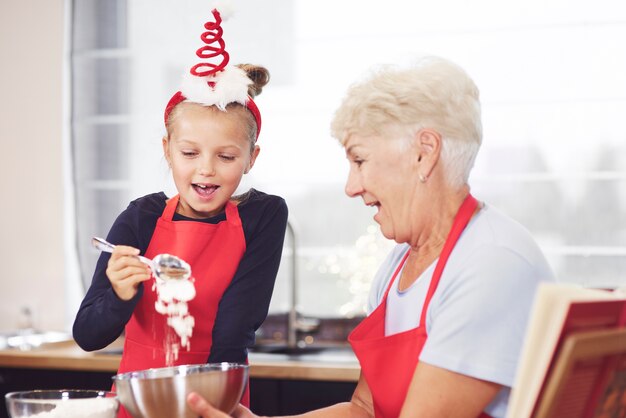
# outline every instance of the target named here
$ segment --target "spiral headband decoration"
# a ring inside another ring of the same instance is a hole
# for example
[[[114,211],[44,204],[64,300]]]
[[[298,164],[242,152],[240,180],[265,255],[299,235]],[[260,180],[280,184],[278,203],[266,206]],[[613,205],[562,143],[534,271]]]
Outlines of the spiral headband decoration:
[[[218,9],[212,9],[212,15],[216,21],[203,24],[206,31],[199,36],[205,45],[196,50],[196,54],[202,61],[194,65],[183,78],[181,89],[172,96],[165,109],[164,118],[166,126],[170,114],[174,107],[184,101],[188,101],[208,106],[214,105],[224,112],[228,104],[236,102],[246,107],[254,116],[257,126],[257,140],[261,129],[261,117],[259,109],[248,93],[248,86],[253,83],[242,68],[227,65],[231,57],[225,49],[225,43],[223,37],[223,30],[221,26],[222,17]],[[216,58],[222,58],[218,64],[208,61]]]
[[[223,70],[229,62],[229,55],[225,48],[225,43],[223,37],[223,30],[221,26],[222,19],[220,14],[215,8],[212,12],[216,22],[207,22],[203,25],[207,31],[201,34],[201,40],[206,44],[197,50],[196,55],[202,59],[207,59],[222,56],[222,61],[217,65],[210,62],[201,62],[193,66],[190,71],[193,75],[200,77],[205,77],[216,73]],[[211,43],[218,43],[218,47],[212,46]],[[203,67],[209,67],[203,71],[198,70]]]

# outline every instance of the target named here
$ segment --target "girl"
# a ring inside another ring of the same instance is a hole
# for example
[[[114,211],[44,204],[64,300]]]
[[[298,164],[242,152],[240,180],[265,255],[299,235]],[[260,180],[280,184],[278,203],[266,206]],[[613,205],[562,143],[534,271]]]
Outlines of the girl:
[[[287,219],[287,208],[283,199],[252,189],[240,196],[233,196],[242,178],[253,166],[260,150],[256,143],[261,125],[260,114],[252,99],[270,79],[266,68],[249,65],[227,67],[228,56],[221,41],[222,59],[221,65],[199,64],[194,66],[188,79],[168,103],[165,113],[166,134],[162,140],[164,155],[170,167],[178,194],[169,199],[163,192],[147,195],[134,201],[118,216],[106,239],[117,246],[111,255],[104,253],[99,258],[91,284],[77,314],[73,328],[73,335],[79,346],[88,351],[104,348],[125,332],[125,342],[119,373],[165,366],[171,335],[164,316],[155,311],[156,295],[152,285],[150,269],[137,258],[140,253],[150,258],[163,253],[176,255],[190,264],[197,296],[189,302],[189,314],[196,319],[188,350],[180,349],[174,365],[213,362],[247,362],[247,350],[254,342],[255,331],[266,317],[280,260]],[[220,14],[214,9],[215,22],[204,25],[209,31],[218,28],[221,37]],[[210,70],[200,71],[203,65]]]

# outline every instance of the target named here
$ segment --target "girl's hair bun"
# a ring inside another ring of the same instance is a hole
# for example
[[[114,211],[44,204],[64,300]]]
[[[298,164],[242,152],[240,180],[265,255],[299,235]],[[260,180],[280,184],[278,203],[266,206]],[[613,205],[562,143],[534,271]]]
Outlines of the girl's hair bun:
[[[261,94],[263,87],[269,82],[270,78],[270,74],[268,70],[264,67],[256,65],[250,64],[239,64],[236,66],[245,71],[247,75],[253,83],[248,88],[248,95],[253,98]]]

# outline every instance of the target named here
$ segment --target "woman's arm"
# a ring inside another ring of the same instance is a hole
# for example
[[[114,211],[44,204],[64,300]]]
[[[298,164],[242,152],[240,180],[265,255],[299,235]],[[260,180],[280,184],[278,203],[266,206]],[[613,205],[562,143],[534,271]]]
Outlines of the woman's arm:
[[[416,369],[400,417],[437,418],[477,418],[502,387],[500,385],[476,379],[423,363],[420,363]],[[298,416],[306,418],[340,417],[359,418],[370,418],[374,417],[373,403],[370,390],[362,374],[350,402],[341,403],[325,408],[309,412]],[[197,394],[191,394],[188,398],[188,403],[192,410],[203,418],[228,418],[226,414],[216,409]],[[248,409],[240,405],[234,412],[232,416],[236,418],[253,418],[257,417]]]
[[[374,418],[373,404],[370,391],[362,374],[350,402],[341,403],[300,415],[297,417],[314,418],[335,417],[358,418]],[[188,396],[187,400],[190,407],[194,412],[204,418],[227,418],[228,415],[218,410],[212,406],[196,393],[193,393]],[[241,405],[239,405],[232,415],[235,418],[254,418],[258,417],[249,410]]]
[[[400,417],[434,417],[475,418],[479,416],[485,408],[494,398],[503,386],[497,384],[477,379],[428,364],[423,362],[419,362],[411,382],[401,413]]]

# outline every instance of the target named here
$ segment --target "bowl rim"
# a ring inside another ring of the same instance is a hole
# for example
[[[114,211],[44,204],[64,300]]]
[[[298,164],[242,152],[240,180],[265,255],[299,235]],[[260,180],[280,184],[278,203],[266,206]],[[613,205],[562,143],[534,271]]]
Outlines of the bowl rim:
[[[53,402],[74,399],[92,399],[101,398],[108,399],[117,398],[117,393],[113,391],[90,389],[34,389],[36,390],[15,391],[9,392],[5,394],[5,400],[10,401],[14,400],[27,401],[48,401]],[[92,394],[97,396],[89,397],[80,397],[76,398],[66,397],[60,397],[56,398],[52,397],[48,398],[42,398],[34,397],[34,395],[49,394],[59,394],[61,393],[78,393],[87,395]],[[33,394],[33,397],[28,396]]]
[[[147,379],[149,380],[182,377],[204,371],[219,371],[236,370],[241,369],[245,371],[249,368],[248,364],[229,362],[221,362],[217,363],[207,363],[182,365],[147,369],[122,373],[112,376],[112,381],[117,382],[141,379]]]

